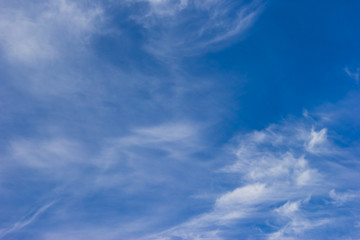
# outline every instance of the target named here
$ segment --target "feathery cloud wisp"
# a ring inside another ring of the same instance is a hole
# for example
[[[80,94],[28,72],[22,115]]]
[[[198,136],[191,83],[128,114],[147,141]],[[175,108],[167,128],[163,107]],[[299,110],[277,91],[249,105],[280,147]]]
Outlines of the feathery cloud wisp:
[[[331,144],[326,136],[326,127],[317,132],[306,119],[296,122],[284,121],[280,124],[275,124],[263,130],[236,136],[237,147],[234,148],[234,153],[237,159],[234,163],[223,168],[222,172],[231,175],[237,175],[243,185],[218,196],[212,210],[152,237],[156,239],[176,237],[183,239],[197,238],[202,239],[212,238],[217,239],[228,239],[224,235],[229,233],[229,228],[240,225],[244,232],[239,231],[232,233],[245,238],[250,237],[255,237],[259,239],[292,239],[303,238],[314,231],[320,231],[324,227],[333,224],[333,218],[327,214],[335,205],[321,206],[327,210],[315,210],[313,205],[320,204],[312,201],[312,199],[329,199],[328,192],[333,200],[337,202],[349,200],[354,196],[347,194],[338,194],[331,188],[335,184],[325,174],[332,165],[325,159],[335,151],[337,147]],[[252,231],[246,232],[245,222],[249,224],[253,222],[261,222],[270,229],[265,232],[261,230],[257,232]],[[317,164],[318,158],[321,158],[323,162],[321,166]],[[216,233],[212,229],[217,229]],[[331,152],[328,148],[332,148]]]
[[[40,215],[53,205],[54,205],[55,202],[51,202],[47,204],[46,204],[35,211],[35,212],[28,215],[24,217],[19,221],[13,224],[14,225],[6,229],[0,229],[0,238],[2,238],[11,233],[18,231],[23,228],[35,221],[39,216]]]
[[[246,31],[255,21],[261,11],[263,6],[261,2],[255,1],[247,4],[234,2],[212,1],[185,0],[166,1],[140,1],[148,3],[148,12],[144,15],[142,12],[138,15],[134,15],[133,19],[144,27],[147,36],[148,36],[145,48],[150,52],[161,58],[167,58],[191,55],[200,53],[212,46],[222,44],[236,36],[240,35]],[[184,29],[189,30],[184,33]]]
[[[25,4],[24,9],[8,6],[4,8],[0,11],[0,30],[3,34],[0,35],[0,43],[6,55],[9,60],[35,66],[42,62],[54,60],[63,53],[63,49],[72,45],[81,46],[97,29],[96,25],[100,22],[102,14],[102,10],[98,7],[87,9],[82,7],[78,4],[63,0],[56,0],[43,5],[32,5],[28,6],[29,3]]]

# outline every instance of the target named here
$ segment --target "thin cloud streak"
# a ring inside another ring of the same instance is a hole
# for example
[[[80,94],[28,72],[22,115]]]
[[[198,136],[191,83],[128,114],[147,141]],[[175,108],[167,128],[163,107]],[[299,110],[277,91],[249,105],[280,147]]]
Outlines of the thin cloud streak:
[[[6,237],[5,236],[18,231],[33,223],[40,215],[46,211],[52,206],[55,204],[55,201],[53,201],[41,207],[33,213],[25,216],[19,221],[13,224],[14,225],[6,229],[1,229],[0,232],[0,238]]]
[[[161,59],[165,59],[173,57],[178,57],[196,55],[227,42],[236,36],[241,36],[255,22],[257,17],[263,11],[263,4],[259,1],[254,1],[248,4],[240,3],[229,3],[221,1],[201,1],[193,0],[191,1],[139,1],[142,2],[148,2],[149,7],[147,14],[135,15],[132,17],[134,21],[143,26],[147,37],[145,49]],[[198,14],[185,14],[194,11]],[[184,27],[190,31],[183,32]]]
[[[344,69],[346,73],[350,78],[354,79],[357,84],[359,83],[360,72],[360,68],[357,68],[353,70],[347,67]]]

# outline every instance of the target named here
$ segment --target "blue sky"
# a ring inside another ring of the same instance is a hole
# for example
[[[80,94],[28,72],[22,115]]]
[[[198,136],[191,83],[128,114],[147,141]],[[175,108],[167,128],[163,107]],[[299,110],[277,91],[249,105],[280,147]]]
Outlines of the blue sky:
[[[81,240],[133,240],[247,239],[251,240],[360,239],[360,88],[360,32],[360,1],[307,1],[159,0],[87,1],[51,0],[2,0],[0,4],[0,160],[0,239],[13,240]]]

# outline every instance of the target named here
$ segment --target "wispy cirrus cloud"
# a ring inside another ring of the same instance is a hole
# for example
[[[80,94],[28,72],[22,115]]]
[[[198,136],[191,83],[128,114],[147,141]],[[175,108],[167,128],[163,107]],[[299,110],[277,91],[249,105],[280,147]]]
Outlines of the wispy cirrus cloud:
[[[352,191],[340,192],[335,191],[335,189],[332,189],[329,193],[330,198],[332,199],[334,204],[341,205],[345,204],[350,201],[355,201],[360,199],[360,192],[356,191]]]
[[[42,63],[45,61],[50,61],[58,59],[64,52],[63,50],[71,46],[77,48],[82,48],[92,34],[98,31],[97,25],[101,22],[102,16],[102,11],[100,7],[84,8],[79,3],[75,3],[64,0],[57,0],[45,3],[33,4],[22,2],[23,9],[20,4],[12,3],[12,4],[4,2],[0,17],[0,29],[2,33],[0,37],[0,43],[4,52],[6,57],[11,61],[18,63],[22,63],[34,66]]]
[[[192,159],[191,155],[200,151],[203,147],[199,128],[193,123],[182,123],[178,122],[173,124],[164,123],[156,126],[146,127],[141,127],[133,130],[131,134],[119,138],[109,139],[100,153],[99,157],[95,159],[96,164],[101,168],[101,174],[97,177],[96,184],[102,187],[109,187],[124,186],[125,188],[133,191],[139,187],[142,188],[147,185],[160,184],[164,181],[170,181],[172,178],[166,170],[167,167],[176,168],[177,165],[181,169]]]
[[[68,165],[69,163],[83,160],[79,156],[81,152],[81,147],[79,143],[66,139],[46,139],[42,140],[38,139],[19,139],[12,142],[11,147],[12,159],[20,162],[20,164],[35,168],[42,168],[46,169],[53,168],[55,169],[59,167]]]
[[[164,231],[159,231],[158,220],[142,219],[148,224],[142,224],[133,219],[126,225],[121,218],[113,218],[111,227],[100,224],[96,227],[90,224],[81,226],[78,231],[65,225],[61,232],[54,230],[43,232],[44,239],[65,238],[74,239],[80,236],[86,236],[90,239],[96,239],[102,235],[104,239],[117,239],[124,236],[133,236],[136,231],[138,239],[228,239],[233,237],[265,239],[297,239],[306,238],[325,228],[334,227],[340,221],[355,226],[357,220],[343,212],[339,207],[356,204],[358,191],[352,187],[348,187],[348,181],[342,177],[347,175],[353,179],[351,171],[346,164],[333,160],[348,158],[347,151],[333,141],[335,134],[320,121],[315,121],[309,112],[305,119],[288,119],[263,129],[239,135],[234,138],[230,148],[234,161],[218,170],[218,174],[231,178],[227,183],[236,186],[225,191],[210,192],[210,196],[216,196],[210,209]],[[177,180],[178,173],[194,171],[188,167],[196,168],[195,163],[191,164],[194,154],[204,150],[199,125],[191,122],[168,122],[162,124],[144,127],[136,127],[130,133],[102,141],[95,151],[86,147],[86,143],[64,138],[40,139],[16,139],[10,145],[8,158],[17,163],[19,167],[33,169],[44,174],[47,178],[64,185],[57,194],[72,196],[69,205],[74,201],[80,201],[90,193],[116,190],[117,194],[124,196],[152,190],[159,193],[156,189],[160,188],[169,190],[175,187],[177,192],[182,187]],[[62,218],[76,215],[72,207],[65,207]],[[117,231],[127,225],[128,231]],[[330,176],[336,171],[336,179]]]
[[[11,174],[21,172],[25,177],[35,173],[39,177],[34,180],[39,188],[49,183],[57,185],[52,191],[46,191],[37,198],[60,198],[58,210],[49,217],[49,221],[54,221],[58,218],[67,219],[71,222],[71,217],[82,214],[72,208],[72,205],[93,193],[101,193],[110,191],[119,202],[124,201],[123,197],[135,195],[146,195],[152,191],[160,193],[166,189],[170,192],[188,191],[194,185],[184,187],[182,183],[177,182],[176,176],[181,175],[193,174],[192,172],[197,171],[196,164],[190,164],[194,158],[192,155],[197,153],[203,148],[200,128],[196,127],[196,123],[186,122],[179,122],[175,123],[165,123],[153,126],[135,128],[131,133],[115,138],[108,138],[96,144],[96,150],[90,149],[87,142],[76,139],[62,137],[22,138],[15,139],[9,144],[7,154],[3,154],[4,164]],[[113,231],[106,239],[114,239],[142,231],[168,216],[167,215],[154,217],[151,221],[147,219],[147,224],[140,224],[136,222],[140,219],[131,219],[127,226],[127,231],[116,231],[100,221],[96,229],[96,233]],[[73,236],[84,236],[88,225],[84,225],[84,232],[79,232],[71,228],[65,227],[60,235]],[[124,227],[124,220],[119,216],[113,216],[109,221],[118,228]],[[6,234],[15,233],[28,225],[27,220],[25,224],[6,230]],[[52,232],[45,232],[43,237],[57,235],[57,230]],[[37,183],[38,178],[47,180]],[[170,195],[165,198],[173,199]],[[34,204],[29,200],[28,204]],[[166,204],[163,208],[169,208]]]
[[[41,207],[35,211],[25,216],[20,220],[12,225],[12,226],[5,229],[0,229],[0,238],[2,239],[7,235],[20,230],[23,228],[24,228],[32,223],[43,213],[53,205],[54,205],[55,202],[50,202]]]
[[[359,184],[358,140],[359,100],[358,94],[333,107],[326,106],[315,114],[310,110],[303,113],[305,119],[286,119],[261,130],[251,130],[247,133],[233,133],[243,128],[241,116],[260,111],[239,96],[245,92],[243,85],[223,78],[242,79],[240,75],[249,73],[248,81],[261,88],[263,82],[258,80],[269,73],[269,68],[284,75],[299,69],[280,64],[282,51],[298,45],[300,40],[279,46],[297,36],[295,31],[280,35],[283,9],[278,9],[277,3],[269,6],[275,15],[267,14],[249,45],[243,45],[248,53],[243,59],[241,52],[236,49],[237,63],[247,63],[233,73],[227,73],[237,64],[221,68],[230,60],[215,57],[220,69],[211,69],[216,74],[199,79],[204,70],[193,66],[190,72],[181,61],[188,58],[204,66],[209,63],[202,58],[210,51],[215,51],[241,39],[255,23],[266,5],[263,1],[177,0],[74,1],[66,0],[42,1],[4,0],[0,5],[0,48],[4,88],[0,89],[1,125],[2,134],[0,147],[1,167],[0,185],[1,193],[0,238],[39,239],[49,240],[68,239],[145,239],[322,239],[321,231],[335,237],[359,236],[358,200]],[[56,209],[51,202],[17,219],[44,198],[57,199]],[[358,82],[358,69],[346,68],[346,73]],[[271,60],[271,67],[263,68],[257,57]],[[300,64],[309,55],[293,54]],[[230,134],[237,135],[222,149]],[[103,34],[104,28],[115,29],[109,35]],[[269,110],[265,115],[277,118],[277,114]],[[290,85],[275,81],[287,91]],[[249,104],[249,110],[239,110],[242,104]],[[283,99],[274,97],[281,108]],[[258,53],[268,49],[272,50],[263,55]],[[270,75],[268,81],[273,81],[275,77]],[[258,71],[265,75],[250,74]],[[268,41],[273,32],[275,37]],[[293,102],[301,102],[301,97]]]
[[[337,154],[341,149],[329,140],[326,128],[320,128],[316,122],[304,120],[286,120],[279,124],[274,124],[263,130],[237,136],[233,152],[237,159],[234,163],[223,168],[222,172],[228,175],[237,176],[241,185],[234,189],[219,195],[215,200],[212,210],[152,237],[152,239],[228,239],[234,237],[248,239],[302,239],[335,224],[334,219],[337,206],[341,203],[354,199],[354,195],[349,193],[338,194],[333,188],[337,183],[339,188],[343,188],[347,181],[339,183],[328,175],[330,169],[335,167],[339,171],[349,171],[340,166],[336,167],[328,158],[337,158],[345,156]],[[329,201],[329,195],[333,202],[323,206],[323,201]],[[346,221],[353,221],[357,219],[347,219]],[[318,203],[319,210],[315,210]],[[239,231],[236,226],[241,226]]]
[[[103,33],[105,19],[103,9],[100,4],[95,2],[88,4],[83,1],[73,2],[65,0],[45,1],[2,1],[0,13],[0,48],[2,53],[1,60],[6,68],[7,78],[3,79],[4,83],[8,84],[13,91],[21,91],[19,98],[22,94],[29,94],[38,98],[46,96],[57,96],[72,95],[82,89],[89,88],[89,81],[84,80],[90,77],[82,71],[84,64],[79,64],[78,59],[85,57],[89,59],[91,42],[94,36]],[[9,97],[13,98],[19,94],[13,94]],[[4,98],[4,102],[9,100]],[[79,67],[74,68],[75,64]]]
[[[358,85],[359,82],[360,72],[360,68],[355,68],[355,69],[347,67],[345,69],[346,74],[351,78],[355,80]]]
[[[199,128],[193,123],[166,123],[154,126],[136,128],[130,134],[113,138],[104,139],[99,145],[99,151],[90,153],[84,142],[69,138],[52,137],[36,138],[23,138],[15,139],[9,144],[8,151],[6,158],[10,160],[14,166],[20,166],[38,170],[46,174],[51,178],[56,178],[59,180],[65,180],[72,179],[69,174],[73,173],[80,181],[82,170],[90,166],[96,167],[101,172],[93,172],[94,176],[99,175],[99,181],[103,183],[104,177],[118,176],[119,180],[127,175],[141,170],[142,174],[146,175],[144,171],[151,171],[151,165],[156,163],[150,161],[151,155],[160,155],[161,156],[155,167],[160,167],[161,161],[168,159],[174,161],[173,164],[177,161],[187,161],[191,154],[201,150],[202,146]],[[120,172],[114,171],[116,168]],[[127,173],[123,172],[126,168]],[[117,182],[122,185],[121,181]]]
[[[327,140],[327,130],[328,129],[324,128],[319,131],[314,131],[314,129],[312,129],[310,135],[309,140],[306,145],[306,150],[310,152],[315,153],[318,151],[322,152],[321,149],[317,149],[317,148],[321,148],[321,146],[324,146]],[[326,149],[322,149],[323,151]]]
[[[172,58],[182,56],[195,55],[217,45],[226,43],[229,40],[244,33],[253,24],[263,8],[263,4],[259,1],[253,1],[249,3],[239,2],[209,1],[186,0],[164,1],[157,1],[147,0],[145,1],[129,1],[133,3],[142,2],[148,5],[146,12],[133,15],[133,19],[144,27],[147,37],[145,49],[159,57],[164,58]]]
[[[336,157],[336,153],[343,151],[330,140],[326,129],[307,119],[298,120],[286,120],[278,124],[274,124],[263,130],[239,135],[235,138],[231,148],[235,162],[222,168],[219,173],[237,179],[233,184],[239,186],[224,192],[217,192],[211,209],[167,230],[148,235],[137,234],[137,239],[227,239],[231,236],[262,239],[293,239],[304,238],[335,224],[334,219],[354,223],[354,219],[345,216],[336,208],[348,204],[353,204],[357,197],[354,191],[337,191],[338,187],[343,189],[347,182],[334,182],[329,177],[330,167],[340,172],[348,172],[345,166],[334,165],[334,161],[327,159]],[[48,172],[50,166],[61,174],[56,177],[58,181],[62,179],[71,179],[71,184],[67,184],[63,190],[65,195],[71,194],[82,185],[83,194],[73,196],[77,198],[87,197],[87,193],[113,189],[124,194],[133,194],[142,189],[152,189],[155,185],[167,188],[166,183],[176,183],[169,174],[175,173],[168,168],[175,167],[184,170],[184,162],[191,161],[192,154],[202,149],[197,125],[180,122],[176,124],[164,124],[133,129],[132,133],[115,139],[107,139],[96,155],[89,157],[94,153],[67,155],[75,153],[74,149],[87,150],[76,145],[74,141],[57,140],[31,144],[23,140],[13,143],[11,148],[15,159],[20,159],[29,167]],[[116,231],[126,225],[119,219],[115,219],[111,226],[98,225],[90,231],[89,239],[95,239],[101,235],[105,239],[116,239],[123,236],[133,236],[134,232],[141,233],[144,229],[156,226],[156,223],[138,224],[135,220],[127,224],[128,231]],[[53,239],[59,237],[74,239],[78,236],[87,236],[88,228],[84,225],[77,231],[68,227],[60,231],[48,231],[43,234],[44,239]],[[86,169],[77,164],[92,166],[98,170],[89,172],[80,171],[76,172],[77,178],[69,178],[67,169],[75,168]],[[39,147],[40,153],[35,149],[35,145]],[[31,159],[36,159],[35,165]],[[88,185],[91,178],[93,183]],[[56,176],[52,173],[49,177]]]

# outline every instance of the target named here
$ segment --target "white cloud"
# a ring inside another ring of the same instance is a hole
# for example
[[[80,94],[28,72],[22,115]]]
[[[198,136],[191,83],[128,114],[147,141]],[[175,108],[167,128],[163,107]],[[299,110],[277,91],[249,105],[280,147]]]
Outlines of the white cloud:
[[[304,204],[308,204],[310,199],[309,197],[302,200],[293,201],[293,202],[289,201],[280,207],[275,209],[275,212],[281,216],[279,217],[284,217],[288,219],[283,226],[283,227],[267,236],[269,240],[274,240],[281,239],[279,240],[293,239],[297,239],[308,230],[314,229],[331,223],[332,219],[324,217],[316,219],[309,219],[306,213],[300,208]]]
[[[334,190],[336,189],[332,189],[329,193],[330,198],[334,201],[334,204],[341,205],[342,205],[350,201],[357,200],[355,199],[360,199],[360,192],[348,191],[350,192],[338,193]]]
[[[168,214],[162,213],[147,219],[137,225],[134,219],[128,220],[129,224],[122,222],[122,216],[113,216],[106,220],[102,219],[97,226],[92,226],[89,230],[88,220],[84,218],[79,227],[75,222],[76,227],[72,228],[73,216],[81,215],[80,210],[72,207],[94,192],[103,194],[111,188],[111,194],[118,196],[119,204],[126,204],[123,199],[135,199],[139,200],[138,195],[142,196],[148,194],[144,192],[164,193],[169,190],[178,194],[178,187],[173,185],[174,182],[183,188],[187,179],[178,179],[178,175],[192,170],[181,163],[190,162],[194,159],[192,154],[202,147],[199,137],[201,129],[196,124],[188,122],[176,122],[135,128],[128,134],[114,138],[109,138],[97,143],[92,142],[93,149],[85,139],[81,140],[57,136],[58,130],[50,133],[46,136],[34,138],[14,138],[9,144],[7,156],[2,155],[6,161],[3,170],[10,165],[11,171],[24,174],[30,177],[40,188],[46,185],[47,191],[41,192],[37,198],[51,198],[59,196],[61,202],[58,215],[52,216],[50,220],[60,224],[54,229],[41,231],[41,239],[78,239],[84,237],[88,239],[132,239],[123,236],[140,235],[143,230],[149,227],[148,231],[155,231],[148,226],[156,223],[158,219],[166,218]],[[3,229],[0,234],[6,234],[17,231],[34,220],[44,209],[40,209],[37,213],[7,229]],[[60,223],[65,218],[68,222],[65,226]],[[18,194],[22,194],[26,190],[20,189]],[[103,223],[114,222],[111,226]],[[28,199],[27,204],[31,204],[32,199]],[[154,203],[155,208],[163,208]],[[36,179],[32,179],[35,172]],[[160,197],[154,195],[155,199]],[[152,208],[151,211],[158,212]]]
[[[138,134],[137,139],[138,141],[161,142],[170,142],[182,140],[185,140],[192,137],[196,135],[197,129],[192,126],[193,125],[180,123],[176,124],[166,124],[158,126],[146,128],[140,128],[135,130],[135,134],[136,132]]]
[[[98,143],[97,150],[92,150],[86,147],[87,143],[69,138],[54,137],[24,138],[14,139],[9,145],[7,156],[8,161],[15,169],[24,167],[35,171],[47,178],[63,184],[72,184],[71,188],[64,190],[70,192],[80,184],[87,180],[87,188],[83,187],[81,190],[86,192],[90,188],[102,189],[115,187],[122,191],[134,191],[158,184],[165,184],[175,177],[167,169],[179,166],[178,172],[194,158],[190,156],[203,148],[200,137],[200,129],[196,124],[176,122],[178,123],[166,123],[154,126],[135,128],[130,134],[113,138],[108,138]]]
[[[327,225],[331,223],[332,221],[331,219],[327,219],[313,220],[313,221],[301,218],[302,217],[295,216],[291,221],[278,231],[275,232],[268,235],[268,239],[271,240],[294,240],[299,239],[299,235],[300,237],[305,232],[309,230]]]
[[[327,130],[328,129],[324,128],[319,131],[318,132],[313,129],[311,131],[309,140],[307,143],[306,147],[307,151],[314,153],[319,152],[319,151],[324,143],[326,143],[327,137]]]
[[[284,205],[274,210],[278,213],[282,215],[289,216],[293,214],[298,211],[301,203],[302,202],[298,201],[292,202],[288,201]]]
[[[338,193],[333,190],[332,182],[323,178],[321,169],[315,168],[312,156],[320,157],[307,150],[308,142],[315,142],[314,147],[323,142],[320,131],[315,134],[311,126],[297,122],[284,122],[262,130],[237,136],[233,153],[236,160],[219,173],[237,177],[236,183],[241,182],[237,187],[213,194],[216,198],[211,209],[165,231],[144,237],[143,239],[168,239],[172,237],[179,237],[185,239],[222,239],[223,229],[244,222],[261,221],[270,221],[277,223],[270,234],[261,233],[262,239],[295,239],[314,229],[320,228],[332,222],[326,212],[317,211],[313,212],[307,210],[311,195],[320,198],[330,196],[338,206],[353,199],[354,195],[350,192]],[[49,175],[58,179],[65,178],[69,179],[76,189],[81,185],[83,191],[102,189],[112,188],[118,191],[136,191],[146,188],[152,184],[161,184],[170,180],[172,173],[168,171],[168,166],[176,167],[179,162],[191,161],[191,154],[202,148],[199,138],[200,131],[198,125],[186,122],[160,124],[155,126],[135,128],[130,134],[113,139],[108,139],[102,143],[100,150],[91,154],[83,154],[87,151],[76,141],[60,138],[41,140],[18,139],[11,144],[12,158],[25,166],[53,173]],[[57,175],[57,172],[64,173],[71,169],[83,169],[83,165],[97,170],[90,173],[75,171],[76,178],[69,178],[69,173]],[[122,232],[107,235],[107,239],[116,239]],[[47,237],[71,235],[71,231],[63,234],[58,232]],[[70,187],[65,190],[69,195],[74,189]],[[100,226],[97,233],[104,232]],[[86,179],[87,184],[82,184],[83,178]],[[151,155],[154,149],[156,155]]]
[[[346,66],[345,71],[349,77],[355,80],[357,84],[358,83],[359,83],[360,72],[360,68],[355,68],[357,69],[352,70],[349,68],[347,67]]]
[[[199,151],[203,148],[200,137],[200,133],[201,129],[195,123],[184,123],[178,122],[176,123],[165,123],[148,127],[139,127],[134,129],[130,134],[120,137],[112,139],[108,139],[105,143],[103,148],[94,162],[102,172],[96,178],[96,185],[100,187],[115,187],[120,186],[132,191],[136,191],[139,187],[142,188],[148,185],[157,184],[161,184],[173,178],[170,174],[167,169],[169,167],[173,168],[177,166],[181,167],[181,163],[185,163],[191,161],[191,154]]]
[[[38,5],[30,6],[25,2],[23,2],[23,8],[16,7],[9,4],[9,6],[4,5],[0,13],[0,30],[2,33],[0,36],[0,44],[7,58],[13,62],[19,62],[31,65],[35,65],[41,62],[54,60],[63,54],[63,50],[75,45],[78,48],[83,46],[94,32],[98,31],[96,26],[101,22],[102,10],[98,7],[88,8],[83,8],[78,4],[64,0],[57,0],[48,2],[42,2]]]
[[[265,184],[264,184],[254,183],[256,184],[249,185],[242,187],[240,187],[230,192],[223,195],[218,199],[217,198],[215,206],[218,208],[232,208],[237,205],[244,204],[248,205],[255,204],[263,199],[264,196],[268,190],[266,188]]]
[[[147,16],[155,16],[153,15],[160,16],[172,16],[176,14],[180,11],[181,11],[188,6],[188,0],[132,0],[135,2],[146,2],[150,4],[150,11]]]
[[[69,204],[86,196],[91,192],[96,192],[111,189],[124,196],[128,196],[132,194],[144,194],[144,191],[153,191],[155,186],[161,193],[164,189],[174,188],[173,183],[183,187],[184,183],[173,172],[185,172],[193,170],[185,167],[184,162],[191,162],[193,158],[192,154],[202,147],[199,137],[200,129],[193,123],[175,122],[177,123],[168,123],[147,127],[137,127],[129,134],[115,138],[108,138],[102,141],[94,150],[84,146],[88,143],[69,138],[51,137],[14,139],[9,145],[7,159],[11,163],[12,171],[25,169],[29,173],[35,173],[45,182],[56,183],[56,191],[46,193],[47,197],[70,195]],[[120,223],[115,227],[118,229],[127,228],[127,230],[115,231],[110,234],[105,234],[103,239],[117,239],[127,233],[132,234],[146,227],[146,224],[133,225],[134,229],[130,229],[130,225]],[[43,239],[52,239],[58,236],[67,236],[71,239],[77,239],[72,236],[87,236],[85,226],[83,231],[70,229],[63,232],[46,233]],[[91,231],[95,234],[113,230],[113,227],[107,227],[101,224]],[[71,213],[62,212],[62,217],[66,217],[70,214],[76,214],[77,210]],[[147,219],[147,224],[152,224],[157,221],[153,219]],[[97,239],[93,235],[88,239]],[[162,215],[156,218],[162,219]]]
[[[199,150],[200,145],[199,143],[200,139],[198,137],[200,129],[196,124],[190,123],[165,123],[154,126],[146,127],[141,127],[135,128],[130,134],[112,140],[109,149],[118,150],[122,151],[123,150],[140,147],[141,148],[151,148],[164,150],[164,151],[169,153],[172,156],[181,156],[183,152],[185,155],[195,150]]]
[[[82,148],[80,144],[72,140],[61,138],[56,138],[52,139],[35,139],[20,139],[16,140],[11,143],[10,152],[11,158],[24,165],[34,168],[38,168],[53,172],[51,173],[56,173],[56,170],[62,167],[67,167],[74,163],[84,162],[84,156],[82,156]]]
[[[310,196],[322,196],[326,199],[326,195],[331,188],[331,184],[323,179],[321,172],[313,166],[312,157],[317,155],[321,146],[323,151],[327,152],[323,144],[327,141],[325,128],[316,133],[313,128],[301,121],[285,121],[280,124],[275,124],[263,130],[237,136],[235,140],[236,146],[233,152],[237,160],[232,164],[223,168],[220,172],[238,177],[242,184],[238,187],[222,194],[217,197],[211,210],[190,220],[152,237],[156,239],[164,239],[178,236],[182,239],[190,239],[195,236],[205,240],[213,229],[217,229],[216,235],[211,237],[222,239],[223,227],[228,229],[237,224],[241,224],[243,220],[248,223],[254,221],[275,222],[272,233],[267,234],[261,233],[259,239],[295,239],[299,236],[305,236],[307,231],[321,227],[332,222],[326,214],[309,212],[301,206],[309,204]],[[244,233],[244,235],[252,237],[251,233]],[[312,151],[309,151],[309,144]]]
[[[185,55],[192,55],[197,54],[217,44],[223,43],[245,32],[255,21],[262,9],[262,4],[258,1],[254,1],[248,4],[237,2],[227,2],[215,0],[200,1],[196,0],[164,0],[160,1],[149,0],[141,2],[147,2],[149,6],[148,12],[144,15],[142,11],[139,15],[133,15],[133,19],[140,24],[143,25],[146,32],[147,40],[145,48],[150,52],[164,59],[170,59]],[[196,11],[196,14],[191,13]],[[184,29],[188,30],[185,33]]]
[[[316,172],[316,170],[306,170],[304,171],[297,177],[296,181],[299,186],[304,186],[310,184],[311,184],[311,182],[314,178],[314,176]]]

